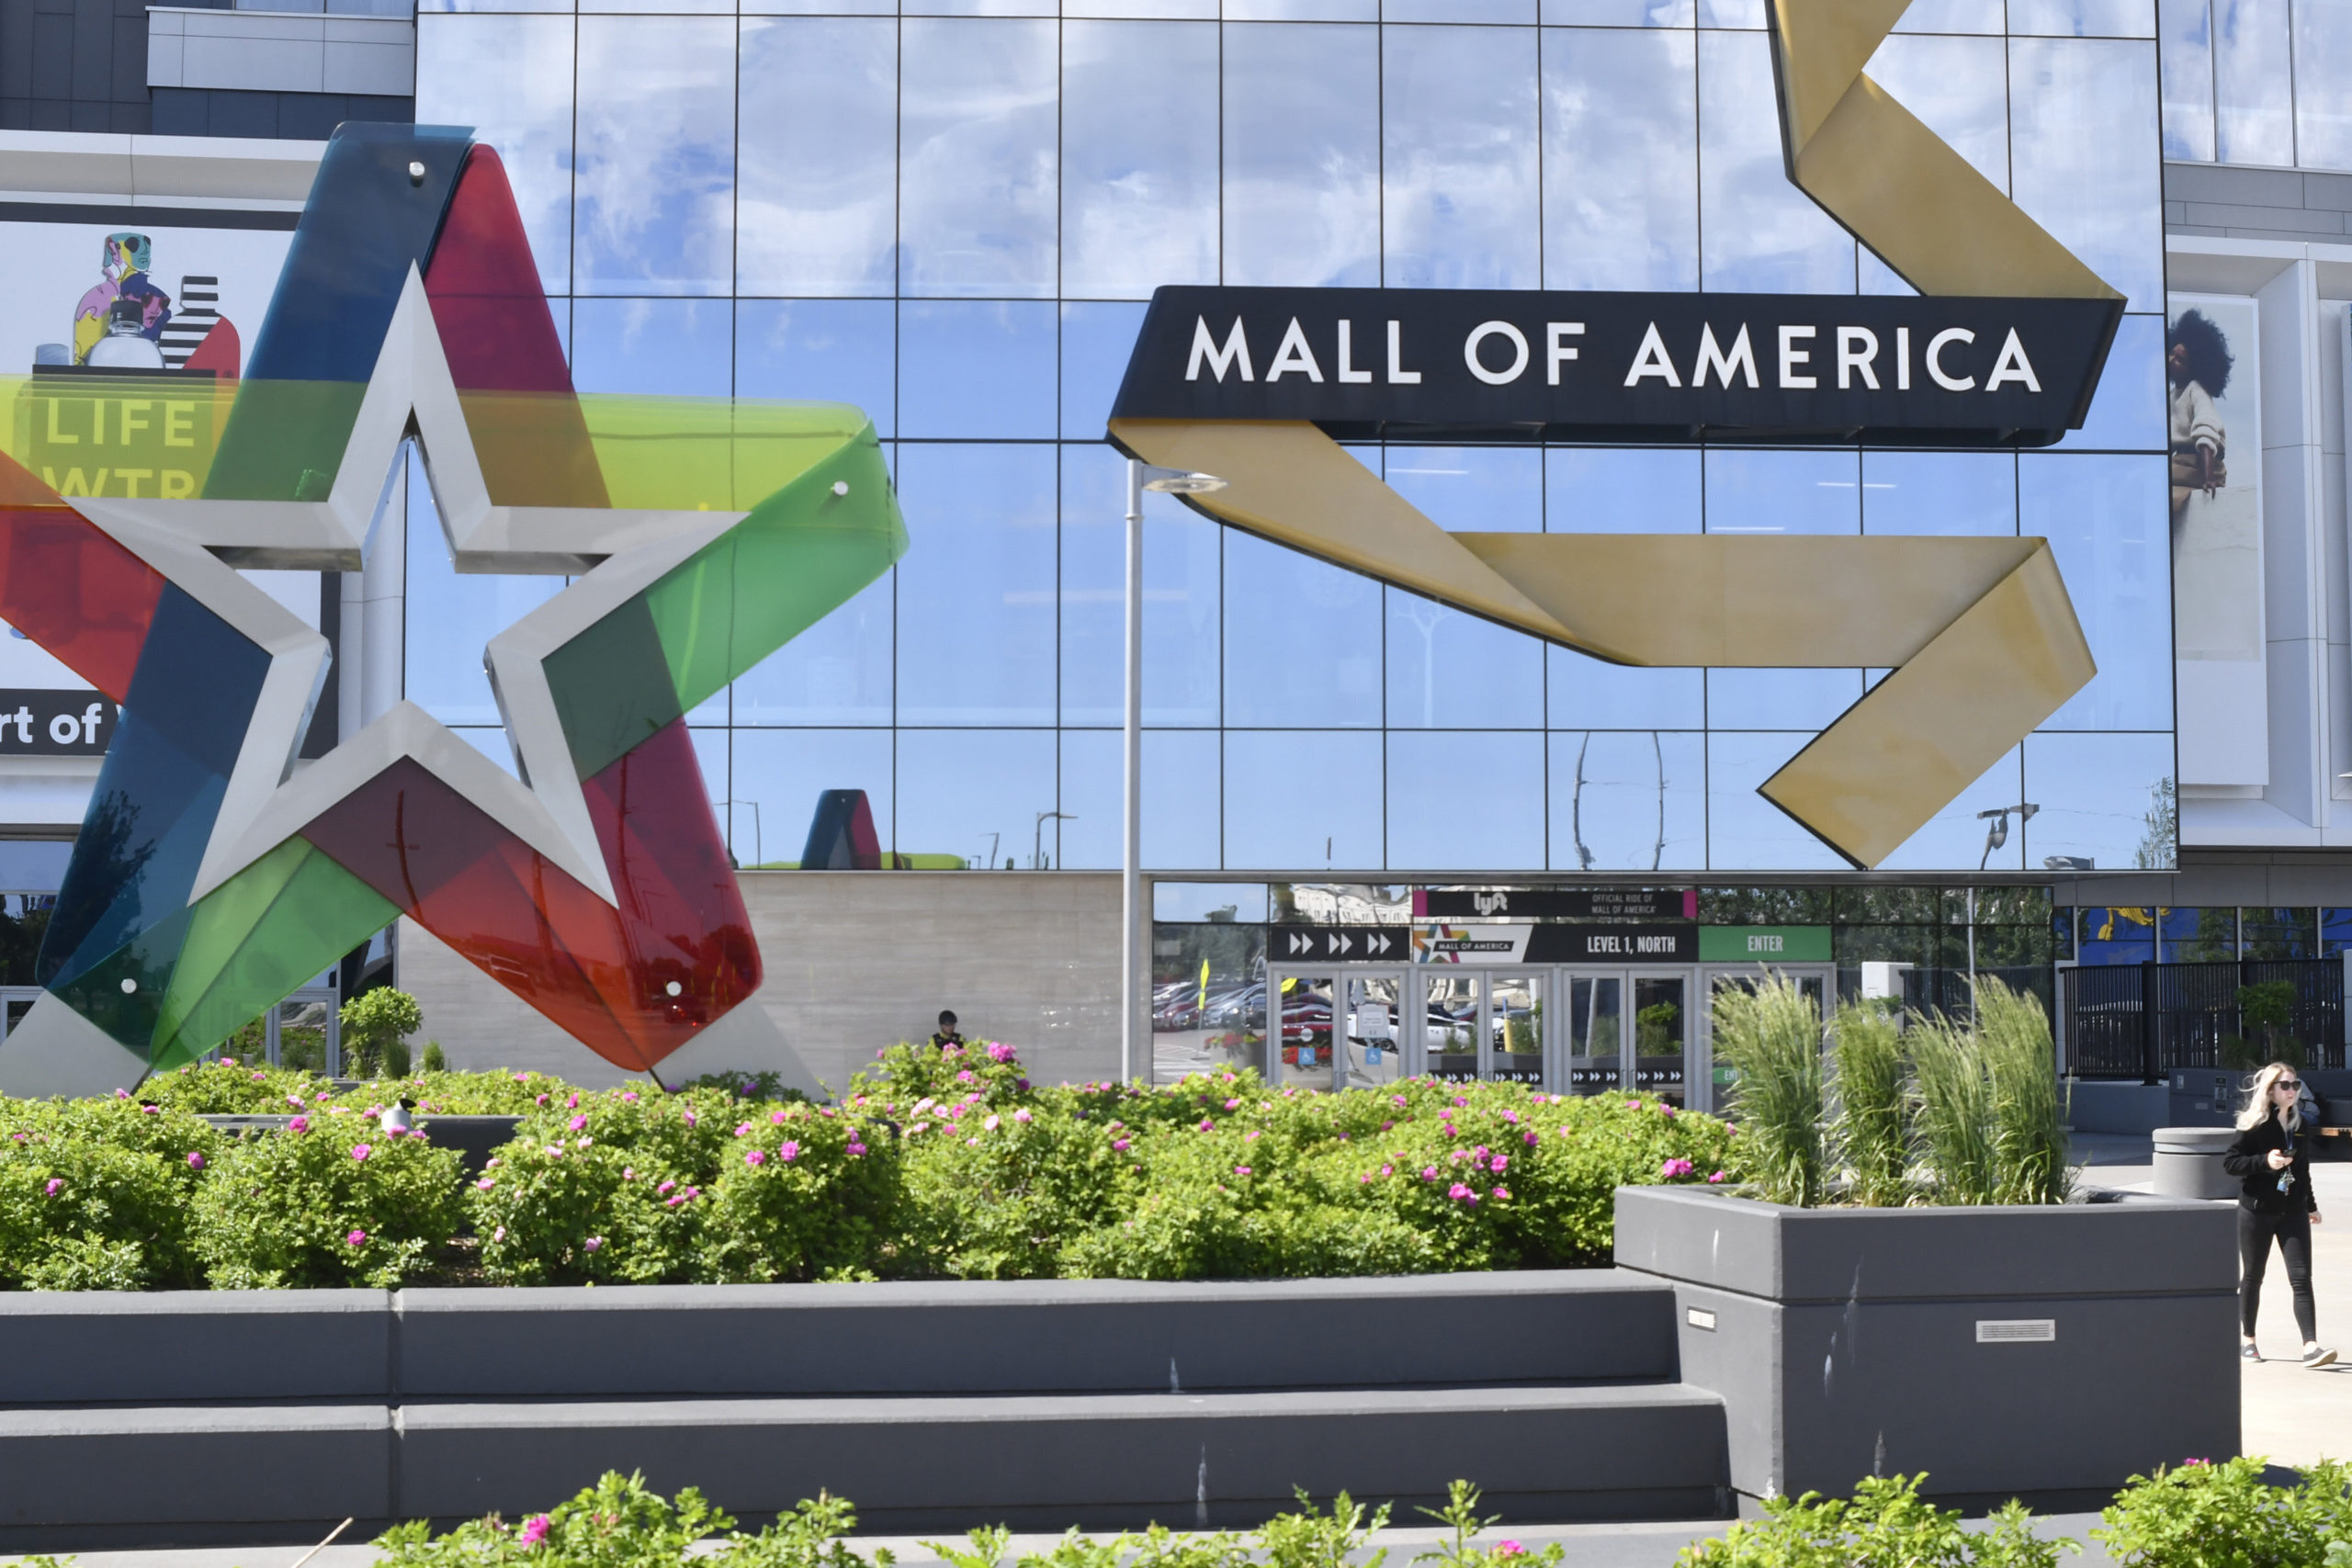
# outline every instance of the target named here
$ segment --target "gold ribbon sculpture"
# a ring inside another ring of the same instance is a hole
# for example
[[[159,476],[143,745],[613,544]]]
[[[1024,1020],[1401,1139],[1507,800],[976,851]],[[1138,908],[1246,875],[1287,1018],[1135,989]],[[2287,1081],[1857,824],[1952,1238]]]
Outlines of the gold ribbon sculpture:
[[[1220,475],[1227,488],[1189,499],[1226,524],[1606,660],[1654,667],[1876,667],[1894,670],[1760,787],[1764,795],[1857,866],[1875,867],[2088,682],[2097,670],[2047,541],[2041,538],[1448,533],[1423,515],[1311,423],[1114,419],[1109,434],[1123,448],[1150,463]],[[1923,294],[2116,299],[2118,294],[1861,71],[1908,0],[1771,0],[1770,17],[1785,157],[1792,180]]]

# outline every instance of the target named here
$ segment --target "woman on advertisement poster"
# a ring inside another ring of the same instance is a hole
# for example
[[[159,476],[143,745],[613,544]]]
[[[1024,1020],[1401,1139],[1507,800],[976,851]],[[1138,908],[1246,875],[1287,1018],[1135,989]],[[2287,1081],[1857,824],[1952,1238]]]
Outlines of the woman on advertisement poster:
[[[2236,359],[2211,307],[2188,307],[2175,313],[2167,341],[2171,528],[2175,570],[2177,658],[2189,660],[2259,660],[2258,504],[2252,470],[2233,485],[2228,461],[2231,377]],[[2253,461],[2242,453],[2241,468]]]

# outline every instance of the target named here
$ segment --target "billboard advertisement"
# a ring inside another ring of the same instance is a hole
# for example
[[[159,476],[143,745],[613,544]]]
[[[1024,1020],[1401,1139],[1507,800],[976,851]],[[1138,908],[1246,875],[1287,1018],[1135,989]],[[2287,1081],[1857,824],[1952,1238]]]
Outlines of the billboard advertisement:
[[[2166,372],[2180,783],[2192,786],[2262,786],[2268,783],[2260,490],[2261,444],[2257,415],[2257,301],[2246,297],[2174,294],[2169,297]]]

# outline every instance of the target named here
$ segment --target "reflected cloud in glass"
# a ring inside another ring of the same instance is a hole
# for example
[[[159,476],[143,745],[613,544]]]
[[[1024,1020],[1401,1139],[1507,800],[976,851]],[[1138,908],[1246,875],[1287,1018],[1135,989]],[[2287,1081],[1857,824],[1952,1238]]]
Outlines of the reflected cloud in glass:
[[[899,491],[910,543],[898,568],[898,701],[900,724],[1052,724],[1056,707],[1056,480],[1053,447],[972,445],[902,446],[899,463]]]
[[[1705,866],[1704,738],[1696,733],[1668,731],[1555,733],[1549,738],[1550,862],[1553,869],[1573,871],[1700,869]]]
[[[1508,27],[1416,28],[1383,54],[1383,102],[1385,153],[1384,280],[1389,287],[1532,288],[1542,283],[1536,31]]]
[[[2089,39],[2014,39],[2010,41],[2013,195],[2018,205],[2111,286],[2127,294],[2127,309],[2148,310],[2162,306],[2162,203],[2160,163],[2149,153],[2159,146],[2154,48],[2150,43]]]
[[[477,138],[496,147],[508,176],[546,292],[563,295],[571,290],[574,60],[573,22],[570,17],[525,16],[450,17],[423,15],[417,20],[415,106],[419,123],[473,125]]]
[[[1545,527],[1555,533],[1699,533],[1702,515],[1701,452],[1689,448],[1601,448],[1554,447],[1545,451]]]
[[[735,392],[741,397],[842,401],[861,407],[886,441],[895,433],[895,307],[888,300],[768,300],[739,299],[736,308]]]
[[[2294,8],[2296,146],[2298,160],[2303,166],[2340,170],[2352,169],[2352,14],[2344,7],[2305,5]]]
[[[1061,701],[1064,724],[1116,726],[1124,723],[1125,461],[1103,445],[1064,446],[1060,574]],[[1214,726],[1218,717],[1221,527],[1167,495],[1146,492],[1144,530],[1143,722],[1152,726]]]
[[[1072,298],[1147,299],[1157,286],[1217,282],[1219,204],[1218,133],[1218,28],[1193,21],[1069,21],[1062,28],[1062,295]]]
[[[1227,26],[1224,28],[1223,130],[1224,135],[1223,281],[1248,286],[1372,287],[1380,283],[1380,55],[1378,29],[1371,27]]]
[[[2024,745],[2026,797],[2044,807],[2025,828],[2027,864],[2040,870],[2052,856],[2079,857],[2100,870],[2171,868],[2176,862],[2175,845],[2149,818],[2162,814],[2162,790],[2174,776],[2174,738],[2169,734],[2109,733],[2060,734],[2036,733]]]
[[[2214,89],[2211,17],[2209,0],[2161,0],[2158,6],[2164,157],[2174,160],[2211,161],[2215,158]]]
[[[2154,0],[2009,0],[2008,23],[2012,35],[2043,35],[2075,37],[2147,38],[2154,34]]]
[[[653,394],[703,397],[728,397],[732,384],[733,338],[732,301],[720,299],[582,299],[573,301],[572,364],[574,385],[582,392]]]
[[[894,20],[831,17],[743,22],[741,31],[738,105],[741,167],[738,209],[738,292],[752,295],[889,295],[893,289],[898,95],[898,27]]]
[[[2045,721],[2044,728],[2169,729],[2173,716],[2170,555],[2167,461],[2163,456],[2026,455],[2019,457],[2019,530],[2048,538],[2098,670],[2090,683]]]
[[[1544,285],[1553,288],[1690,290],[1698,287],[1698,182],[1695,42],[1690,32],[1607,28],[1553,29],[1543,33]]]
[[[1872,79],[1951,147],[1998,188],[2007,191],[2009,173],[2006,45],[1997,38],[1932,36],[1899,33],[1887,37],[1866,67]]]
[[[2303,85],[2290,49],[2290,6],[2287,0],[2213,0],[2213,60],[2217,156],[2224,163],[2288,166],[2295,162],[2291,96],[2280,85],[2290,82],[2299,93]]]
[[[1226,713],[1228,725],[1261,727],[1333,726],[1377,728],[1382,715],[1382,587],[1372,580],[1233,530],[1225,546]]]
[[[900,288],[908,294],[1051,297],[1057,285],[1057,23],[1034,20],[910,17],[900,23]]]
[[[1702,287],[1711,291],[1850,293],[1856,288],[1855,243],[1846,231],[1787,179],[1784,169],[1769,43],[1763,33],[1702,32],[1698,35],[1700,102]]]
[[[584,17],[578,22],[577,203],[574,242],[576,292],[584,294],[726,295],[733,277],[735,25],[730,19],[637,16]]]

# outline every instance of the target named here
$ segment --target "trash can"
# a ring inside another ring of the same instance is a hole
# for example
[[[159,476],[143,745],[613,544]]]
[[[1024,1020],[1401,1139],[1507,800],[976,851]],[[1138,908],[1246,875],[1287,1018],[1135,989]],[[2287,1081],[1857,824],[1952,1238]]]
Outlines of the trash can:
[[[2240,1192],[2240,1182],[2222,1168],[2222,1156],[2238,1135],[2233,1127],[2170,1127],[2157,1129],[2153,1133],[2155,1195],[2165,1197],[2208,1200],[2234,1199]]]

